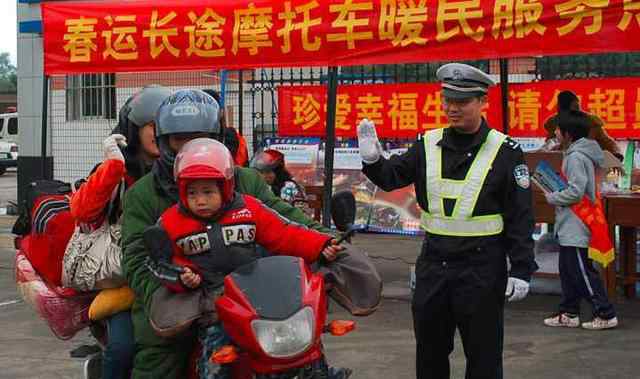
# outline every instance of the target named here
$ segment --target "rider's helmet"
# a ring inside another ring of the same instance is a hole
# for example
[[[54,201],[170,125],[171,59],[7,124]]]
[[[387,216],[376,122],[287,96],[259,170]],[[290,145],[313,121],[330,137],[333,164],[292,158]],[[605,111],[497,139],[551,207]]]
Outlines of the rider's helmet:
[[[141,127],[155,121],[156,112],[164,100],[170,96],[172,91],[168,88],[157,85],[150,85],[143,88],[128,99],[121,109],[119,116],[119,122],[125,119],[137,126]]]
[[[277,171],[278,168],[284,167],[284,156],[281,152],[272,149],[268,149],[256,154],[253,158],[250,163],[250,167],[262,172],[269,171]]]
[[[121,134],[127,138],[127,147],[123,149],[126,160],[135,159],[140,146],[139,131],[142,127],[154,122],[156,113],[162,102],[171,95],[172,91],[168,88],[156,85],[150,85],[143,88],[127,99],[125,103],[118,112],[118,124],[111,134]]]
[[[229,203],[233,200],[234,188],[234,161],[228,149],[221,142],[208,138],[197,138],[186,143],[177,155],[174,166],[174,178],[179,187],[180,197],[183,204],[186,204],[186,188],[189,182],[198,179],[213,179],[217,181],[222,195],[223,206]]]
[[[155,116],[156,136],[161,154],[159,164],[170,173],[173,167],[176,154],[169,145],[169,136],[173,134],[190,133],[206,133],[212,138],[219,139],[221,134],[219,118],[220,107],[214,98],[200,90],[195,89],[177,90],[162,102]]]
[[[160,138],[173,134],[186,133],[208,133],[213,134],[216,138],[220,133],[220,126],[219,119],[220,107],[213,97],[198,89],[186,89],[177,91],[163,101],[158,110],[156,116],[156,135]]]

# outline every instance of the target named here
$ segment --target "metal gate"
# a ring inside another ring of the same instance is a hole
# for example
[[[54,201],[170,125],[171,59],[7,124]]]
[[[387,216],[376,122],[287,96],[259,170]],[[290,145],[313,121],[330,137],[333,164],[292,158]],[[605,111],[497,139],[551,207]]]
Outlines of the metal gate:
[[[241,130],[255,151],[265,137],[275,136],[278,128],[277,91],[279,86],[311,85],[326,84],[328,77],[327,67],[309,68],[280,68],[237,71],[229,71],[223,81],[219,71],[165,72],[105,74],[85,74],[74,76],[54,76],[50,78],[47,115],[51,131],[51,150],[54,157],[54,178],[70,181],[86,176],[93,166],[101,160],[101,142],[117,122],[117,112],[126,99],[145,84],[160,84],[174,89],[183,88],[210,88],[221,90],[225,87],[225,108],[229,124]],[[509,59],[509,82],[526,82],[542,80],[622,76],[640,76],[640,53],[615,54]],[[434,82],[436,69],[445,62],[432,63],[343,67],[339,69],[338,84],[404,83]],[[499,74],[499,64],[496,59],[467,62],[495,75]]]
[[[510,83],[518,83],[545,80],[605,77],[640,76],[640,53],[626,53],[622,54],[609,54],[549,57],[530,57],[508,59],[508,77]],[[276,136],[278,128],[277,87],[282,86],[307,85],[324,85],[327,81],[327,67],[319,68],[294,68],[260,69],[251,71],[251,77],[247,82],[251,108],[250,126],[253,131],[252,144],[255,151],[265,137]],[[435,73],[438,67],[447,62],[419,64],[380,65],[340,67],[338,78],[339,84],[405,83],[436,82]],[[499,60],[477,60],[467,62],[491,74],[499,75]]]
[[[252,144],[255,152],[264,138],[275,136],[278,130],[277,87],[282,86],[309,85],[323,85],[327,84],[328,71],[327,67],[301,68],[260,69],[252,71],[251,79],[247,83],[249,88],[251,100],[251,128],[253,132]],[[435,72],[441,63],[425,63],[423,64],[380,65],[340,67],[338,78],[339,84],[405,83],[426,82],[435,82]],[[489,66],[489,60],[468,62],[486,70]]]

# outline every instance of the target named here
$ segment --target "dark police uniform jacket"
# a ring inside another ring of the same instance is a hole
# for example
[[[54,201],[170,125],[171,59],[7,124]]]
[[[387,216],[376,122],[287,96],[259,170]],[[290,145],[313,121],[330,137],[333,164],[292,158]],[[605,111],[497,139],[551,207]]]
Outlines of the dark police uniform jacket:
[[[534,259],[532,234],[534,226],[531,192],[522,150],[516,142],[508,137],[499,150],[485,181],[471,216],[502,214],[505,228],[501,234],[489,236],[473,237],[446,236],[426,233],[420,260],[448,262],[463,261],[488,262],[503,259],[506,253],[509,257],[511,265],[510,275],[528,281],[537,267]],[[380,158],[375,164],[364,164],[363,172],[372,182],[385,191],[389,191],[414,184],[418,203],[423,210],[428,210],[426,179],[426,165],[434,159],[425,156],[423,136],[419,136],[417,140],[405,154],[393,156],[389,159]],[[452,128],[445,129],[442,140],[437,144],[442,148],[442,178],[460,180],[464,179],[481,146],[491,130],[484,119],[478,133],[467,135],[459,133]],[[453,211],[455,200],[444,199],[444,210],[447,216]]]

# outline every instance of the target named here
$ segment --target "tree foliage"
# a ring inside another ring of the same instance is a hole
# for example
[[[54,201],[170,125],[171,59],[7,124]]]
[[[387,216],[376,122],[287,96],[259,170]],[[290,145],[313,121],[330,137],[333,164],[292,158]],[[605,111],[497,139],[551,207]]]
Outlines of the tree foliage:
[[[13,93],[17,91],[17,75],[16,68],[11,62],[9,53],[0,53],[0,93]]]

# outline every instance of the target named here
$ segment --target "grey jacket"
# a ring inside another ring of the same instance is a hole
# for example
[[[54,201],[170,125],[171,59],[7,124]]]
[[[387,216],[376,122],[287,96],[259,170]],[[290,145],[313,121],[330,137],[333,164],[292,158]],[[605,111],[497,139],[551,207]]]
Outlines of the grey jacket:
[[[546,197],[549,203],[556,206],[555,215],[555,233],[561,246],[571,246],[585,248],[589,246],[591,233],[581,220],[571,210],[570,206],[580,201],[585,194],[593,201],[595,201],[596,186],[595,179],[596,167],[602,167],[604,160],[603,152],[596,141],[586,138],[581,138],[570,145],[564,155],[562,168],[568,182],[568,189],[553,193]]]

